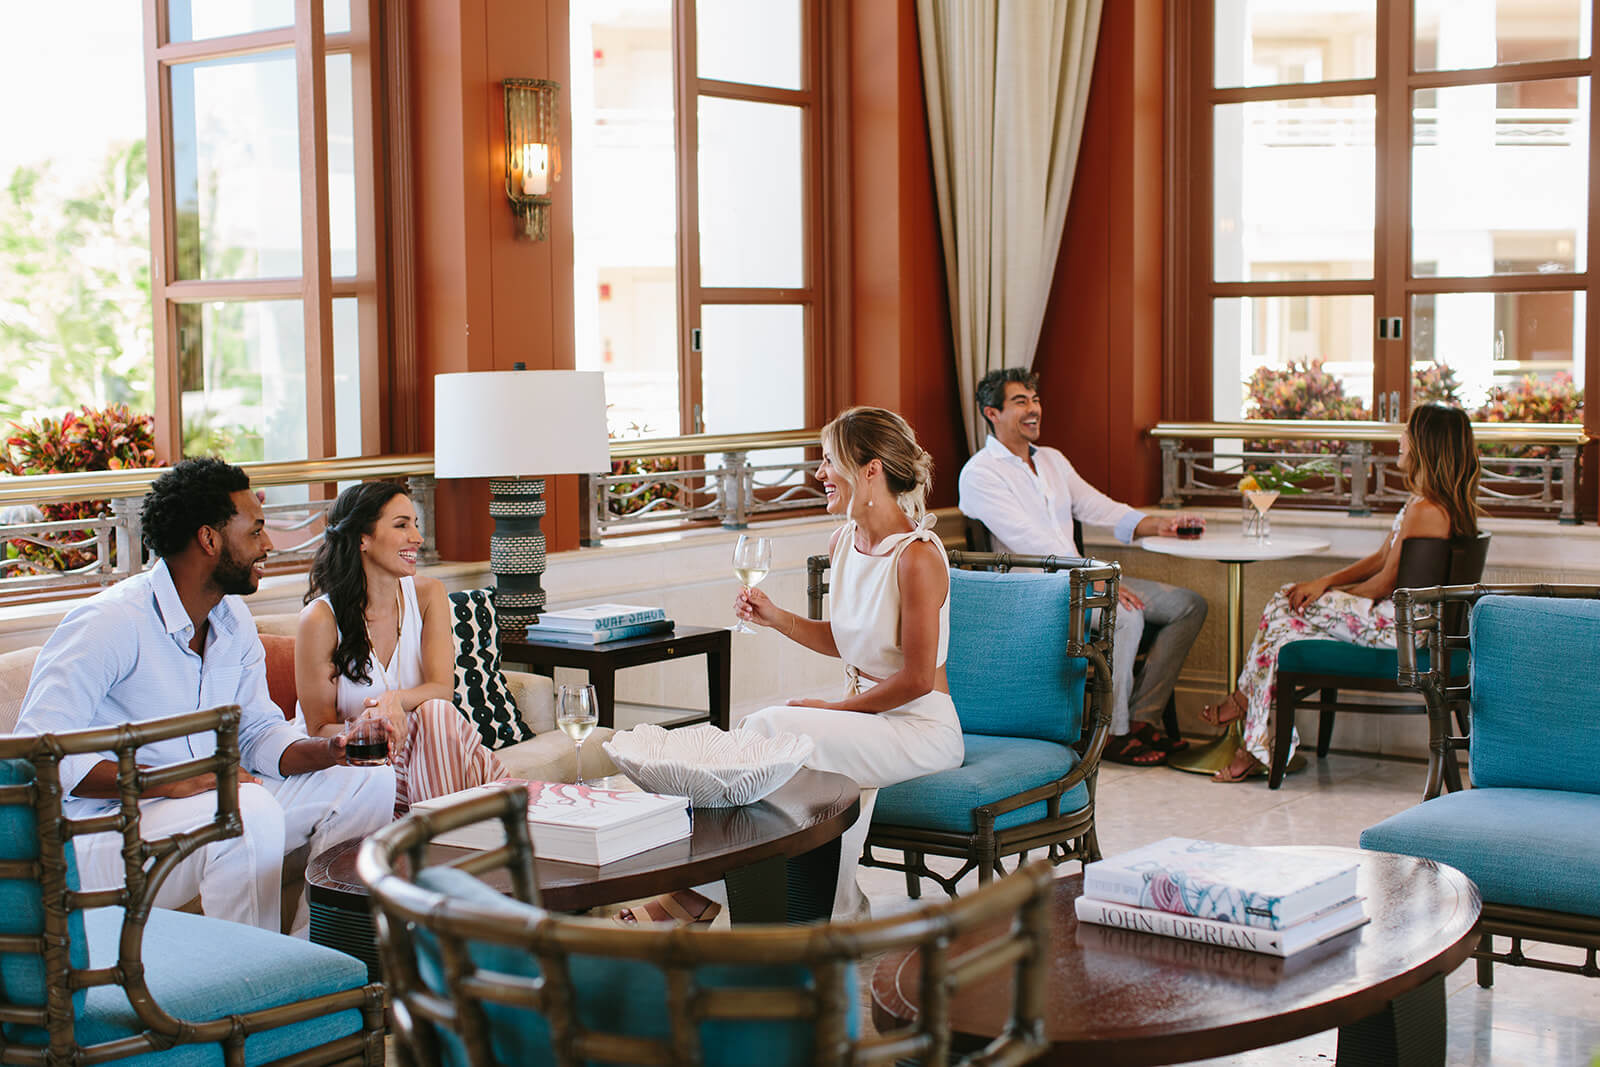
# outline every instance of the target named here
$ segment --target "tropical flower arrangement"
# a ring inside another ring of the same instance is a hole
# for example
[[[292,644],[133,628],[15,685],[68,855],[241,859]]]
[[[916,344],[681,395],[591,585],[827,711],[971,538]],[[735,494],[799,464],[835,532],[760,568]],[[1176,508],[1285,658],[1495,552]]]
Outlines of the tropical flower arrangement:
[[[1242,492],[1269,492],[1284,495],[1293,495],[1307,492],[1303,482],[1315,476],[1325,476],[1334,473],[1333,464],[1327,460],[1314,460],[1297,466],[1277,462],[1265,467],[1257,467],[1240,479],[1237,488]]]

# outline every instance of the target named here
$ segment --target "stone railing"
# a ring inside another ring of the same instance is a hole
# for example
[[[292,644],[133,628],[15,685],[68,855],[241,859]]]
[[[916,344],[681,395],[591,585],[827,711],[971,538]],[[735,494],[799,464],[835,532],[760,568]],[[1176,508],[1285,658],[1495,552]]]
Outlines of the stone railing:
[[[1402,502],[1407,495],[1394,453],[1376,451],[1375,444],[1399,441],[1402,428],[1398,423],[1326,421],[1253,420],[1227,423],[1160,423],[1150,431],[1162,448],[1162,506],[1178,507],[1189,501],[1233,494],[1247,464],[1282,462],[1292,467],[1316,460],[1331,461],[1327,473],[1307,482],[1307,491],[1280,501],[1278,507],[1298,503],[1343,505],[1351,515],[1369,515],[1374,504]],[[1578,466],[1581,449],[1589,440],[1581,426],[1475,423],[1473,429],[1478,445],[1544,446],[1544,455],[1519,457],[1484,456],[1479,502],[1490,513],[1529,510],[1555,513],[1563,524],[1578,524]],[[1274,441],[1278,450],[1246,451],[1245,441]],[[1324,447],[1299,446],[1299,442],[1314,442]],[[1329,442],[1339,451],[1327,451]]]

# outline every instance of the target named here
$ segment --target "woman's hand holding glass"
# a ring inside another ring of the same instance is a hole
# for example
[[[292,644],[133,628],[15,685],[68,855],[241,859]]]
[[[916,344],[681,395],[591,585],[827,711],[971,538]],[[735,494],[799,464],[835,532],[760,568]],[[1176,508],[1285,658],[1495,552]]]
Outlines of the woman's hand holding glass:
[[[743,534],[736,541],[733,557],[734,570],[746,592],[753,590],[766,575],[771,568],[771,544],[769,538]],[[732,630],[741,633],[753,633],[741,616]]]
[[[741,623],[754,623],[760,626],[784,630],[783,617],[787,614],[784,609],[777,607],[766,594],[753,587],[740,589],[735,599],[734,611]]]

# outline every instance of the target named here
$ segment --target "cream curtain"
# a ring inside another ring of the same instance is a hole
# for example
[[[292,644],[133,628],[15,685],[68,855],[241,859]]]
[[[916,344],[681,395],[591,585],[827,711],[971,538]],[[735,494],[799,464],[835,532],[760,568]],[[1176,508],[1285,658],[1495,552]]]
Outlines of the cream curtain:
[[[918,20],[933,160],[955,340],[955,353],[969,447],[981,448],[986,428],[971,399],[977,381],[992,368],[1032,363],[1056,263],[1080,143],[1102,5],[1100,0],[918,0]]]

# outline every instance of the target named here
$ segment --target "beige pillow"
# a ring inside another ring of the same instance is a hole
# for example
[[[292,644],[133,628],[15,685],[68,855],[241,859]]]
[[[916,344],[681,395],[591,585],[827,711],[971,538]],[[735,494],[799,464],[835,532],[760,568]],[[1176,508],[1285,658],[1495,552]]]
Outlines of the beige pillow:
[[[34,664],[41,650],[40,646],[33,646],[0,655],[0,734],[14,733],[22,702],[25,696]]]

